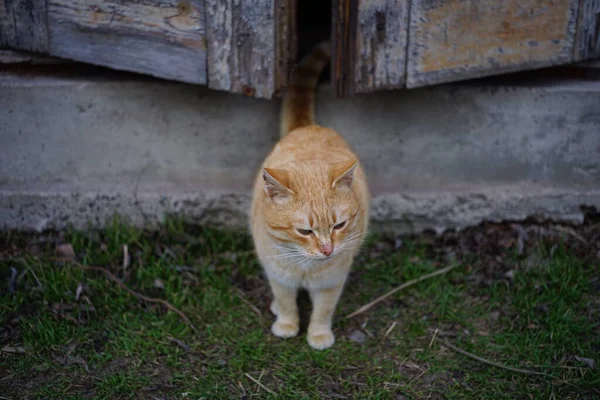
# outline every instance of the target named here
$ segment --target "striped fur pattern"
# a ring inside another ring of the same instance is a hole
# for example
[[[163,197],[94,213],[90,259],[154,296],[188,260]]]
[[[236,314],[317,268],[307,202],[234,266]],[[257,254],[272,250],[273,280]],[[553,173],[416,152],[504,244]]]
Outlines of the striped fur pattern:
[[[315,93],[322,71],[328,64],[330,60],[330,45],[329,41],[324,41],[315,47],[297,66],[292,74],[291,80],[283,99],[281,119],[281,137],[285,136],[289,132],[297,128],[314,124],[315,120]]]
[[[335,130],[314,124],[314,98],[319,76],[329,59],[328,43],[322,43],[300,63],[294,72],[288,92],[283,101],[281,128],[282,137],[263,163],[254,183],[251,216],[251,230],[256,252],[268,279],[273,295],[271,310],[276,317],[271,329],[274,335],[283,338],[295,336],[299,331],[299,314],[296,299],[299,288],[308,289],[313,305],[307,335],[308,344],[315,349],[324,349],[334,345],[335,338],[332,329],[332,318],[352,263],[367,232],[369,209],[369,195],[365,175],[356,155],[345,140]]]

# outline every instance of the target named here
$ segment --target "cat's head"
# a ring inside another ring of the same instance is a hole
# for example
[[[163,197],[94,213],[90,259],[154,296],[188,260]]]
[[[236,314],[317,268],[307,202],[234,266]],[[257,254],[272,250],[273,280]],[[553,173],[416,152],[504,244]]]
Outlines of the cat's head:
[[[351,251],[359,246],[362,239],[361,209],[359,201],[353,187],[358,160],[353,159],[346,162],[331,164],[316,161],[296,164],[285,169],[264,168],[263,173],[265,200],[263,214],[267,232],[280,245],[280,253],[287,254],[290,260],[326,260],[344,251]]]

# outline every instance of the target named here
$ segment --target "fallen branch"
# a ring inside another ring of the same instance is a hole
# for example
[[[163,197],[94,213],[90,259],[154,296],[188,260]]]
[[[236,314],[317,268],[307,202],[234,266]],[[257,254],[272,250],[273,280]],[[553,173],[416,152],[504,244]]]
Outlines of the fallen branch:
[[[409,281],[397,287],[367,304],[361,307],[357,310],[345,317],[347,318],[351,318],[364,312],[368,310],[378,303],[382,301],[392,295],[406,288],[433,277],[441,275],[447,273],[458,266],[454,265],[436,271],[422,276],[418,278]]]
[[[456,352],[473,359],[482,363],[502,369],[518,373],[530,375],[538,375],[553,378],[555,377],[546,373],[540,372],[519,368],[512,367],[496,362],[489,360],[471,353],[447,342],[444,340],[437,337],[436,336],[435,340],[439,341],[442,345]]]
[[[133,290],[128,287],[123,283],[113,274],[105,268],[98,266],[94,266],[82,265],[73,261],[70,261],[83,270],[88,270],[101,272],[118,285],[122,289],[141,300],[151,303],[160,304],[164,305],[168,309],[174,312],[179,315],[190,328],[195,332],[197,331],[196,327],[192,323],[188,317],[182,312],[165,300],[157,298],[148,297]]]
[[[251,380],[264,390],[273,395],[273,396],[277,396],[277,393],[267,387],[258,380],[252,377],[250,374],[246,373],[245,372],[245,376]]]

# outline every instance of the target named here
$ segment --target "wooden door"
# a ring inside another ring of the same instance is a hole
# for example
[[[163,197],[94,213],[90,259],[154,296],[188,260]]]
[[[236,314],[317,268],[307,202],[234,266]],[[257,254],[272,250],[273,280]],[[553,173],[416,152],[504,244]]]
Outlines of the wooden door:
[[[59,57],[188,83],[205,84],[212,88],[264,98],[269,98],[286,83],[287,71],[293,55],[293,0],[0,0],[0,47],[37,52]]]
[[[340,96],[349,96],[358,93],[389,89],[412,88],[519,71],[530,70],[600,57],[600,0],[335,0],[333,6],[333,24],[334,60],[332,73]]]

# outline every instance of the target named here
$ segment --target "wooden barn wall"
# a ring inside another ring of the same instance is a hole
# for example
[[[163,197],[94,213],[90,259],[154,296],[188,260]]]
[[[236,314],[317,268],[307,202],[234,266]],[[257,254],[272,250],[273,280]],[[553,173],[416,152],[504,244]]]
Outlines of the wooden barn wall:
[[[47,0],[49,38],[49,53],[54,56],[126,70],[184,82],[206,84],[206,55],[203,0],[189,0],[182,2],[175,0],[115,1],[97,0]]]
[[[211,88],[263,98],[271,98],[285,86],[296,55],[296,7],[303,6],[296,0],[0,0],[0,47],[30,51],[190,83],[207,85]],[[332,0],[332,75],[340,97],[360,93],[401,88],[412,88],[600,58],[600,0]]]
[[[0,0],[0,47],[43,53],[58,57],[195,84],[205,84],[212,88],[269,99],[286,84],[291,61],[295,56],[295,37],[294,0]]]
[[[525,70],[530,70],[600,57],[600,0],[335,0],[333,6],[333,24],[332,33],[334,45],[332,72],[339,96],[344,97],[359,93],[402,88],[413,88]]]
[[[580,0],[580,7],[578,21],[578,27],[576,35],[574,51],[574,61],[580,61],[600,58],[600,0]]]
[[[48,37],[47,10],[45,0],[0,0],[0,47],[8,47],[21,50],[44,53],[48,53]]]
[[[190,83],[206,84],[206,58],[204,0],[38,0],[0,0],[0,16],[1,26],[0,45],[21,50],[40,52],[63,58]]]
[[[406,49],[408,38],[409,4],[409,0],[376,0],[372,1],[359,2],[357,31],[356,38],[356,52],[354,78],[357,92],[368,92],[373,90],[390,89],[401,87],[405,84],[406,76]]]
[[[294,1],[287,0],[205,0],[207,10],[208,76],[208,85],[212,88],[264,98],[269,98],[287,83],[288,65],[294,54],[292,44],[294,29]]]

